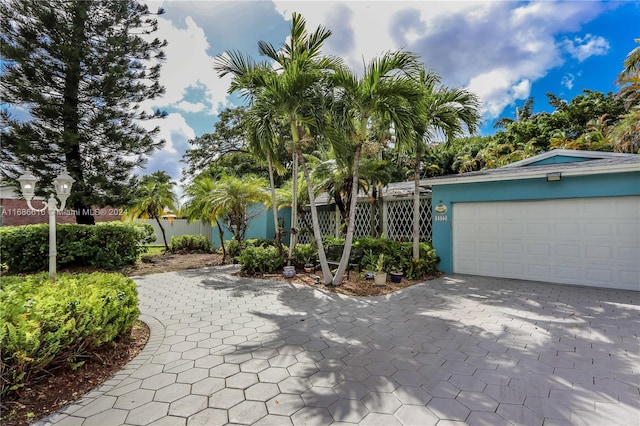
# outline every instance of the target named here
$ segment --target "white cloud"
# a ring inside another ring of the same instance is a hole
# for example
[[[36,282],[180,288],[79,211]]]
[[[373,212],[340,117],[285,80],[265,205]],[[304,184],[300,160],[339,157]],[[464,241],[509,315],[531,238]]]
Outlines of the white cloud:
[[[165,170],[175,179],[181,178],[179,159],[189,146],[189,140],[194,139],[196,135],[194,131],[188,124],[182,115],[177,113],[170,113],[167,117],[160,119],[153,119],[140,124],[150,130],[157,126],[161,129],[156,139],[165,139],[165,146],[160,150],[151,155],[145,169],[145,173],[151,173],[157,170]]]
[[[420,54],[427,66],[442,76],[444,83],[453,86],[470,88],[481,96],[486,118],[498,117],[504,108],[519,99],[526,99],[530,94],[532,83],[543,77],[552,69],[563,64],[563,46],[554,39],[560,33],[579,30],[580,25],[598,15],[605,6],[594,2],[538,2],[525,4],[518,2],[493,2],[441,1],[419,2],[412,1],[378,2],[351,1],[347,2],[275,1],[277,10],[289,20],[293,7],[306,18],[310,30],[322,23],[349,46],[341,45],[339,50],[327,42],[328,53],[341,55],[350,66],[360,70],[364,57],[367,61],[385,51],[405,48]],[[581,55],[603,51],[603,40],[593,38],[574,46]],[[349,19],[335,19],[337,8],[349,13]]]
[[[566,74],[568,75],[563,76],[561,80],[561,84],[570,90],[572,89],[574,85],[575,77],[572,73]]]
[[[153,36],[170,41],[165,49],[166,59],[161,70],[160,82],[166,89],[165,94],[152,102],[153,105],[174,106],[189,112],[202,111],[215,116],[220,109],[227,105],[227,90],[230,84],[231,77],[219,78],[213,68],[213,62],[214,58],[208,55],[209,42],[203,29],[196,24],[191,16],[187,16],[181,24],[185,24],[185,28],[179,28],[172,22],[162,17],[158,18],[158,30]],[[188,90],[195,89],[201,91],[201,97],[203,102],[193,103],[191,99],[186,99]]]
[[[492,117],[496,117],[500,115],[506,106],[512,104],[517,100],[530,97],[531,83],[528,79],[517,80],[513,77],[508,69],[498,69],[473,77],[470,81],[467,88],[477,94],[483,102],[483,106],[485,113]]]
[[[200,112],[204,110],[207,106],[204,103],[200,102],[194,103],[186,101],[182,101],[176,104],[177,108],[182,110],[186,112]]]
[[[563,40],[562,45],[565,50],[574,58],[581,62],[582,62],[592,56],[600,56],[605,55],[608,53],[610,46],[608,41],[603,37],[587,34],[584,38],[576,37],[572,40],[567,39]]]

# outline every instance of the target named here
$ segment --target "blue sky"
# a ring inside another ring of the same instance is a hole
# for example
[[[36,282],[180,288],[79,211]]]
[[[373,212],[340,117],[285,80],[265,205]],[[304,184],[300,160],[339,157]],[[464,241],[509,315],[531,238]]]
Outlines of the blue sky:
[[[560,1],[525,2],[515,1],[258,1],[252,2],[172,0],[161,2],[147,2],[151,8],[162,6],[167,12],[159,18],[159,30],[155,35],[169,42],[160,82],[167,88],[164,96],[144,106],[151,108],[160,108],[170,113],[166,119],[147,124],[160,126],[166,146],[150,158],[144,174],[163,169],[177,179],[181,177],[179,161],[193,138],[212,131],[220,110],[242,104],[237,97],[227,95],[230,78],[219,79],[213,69],[214,57],[234,48],[257,58],[257,42],[263,40],[278,46],[283,44],[289,30],[291,13],[297,11],[306,18],[310,30],[321,24],[334,32],[326,44],[325,53],[340,56],[354,69],[360,69],[363,63],[385,51],[403,48],[418,53],[427,67],[438,73],[445,84],[474,91],[482,99],[484,123],[481,134],[493,134],[492,122],[498,117],[513,116],[516,106],[521,106],[530,95],[535,98],[534,111],[550,110],[545,93],[550,92],[568,101],[585,89],[607,92],[616,90],[615,79],[627,54],[635,47],[634,38],[640,38],[640,2]]]

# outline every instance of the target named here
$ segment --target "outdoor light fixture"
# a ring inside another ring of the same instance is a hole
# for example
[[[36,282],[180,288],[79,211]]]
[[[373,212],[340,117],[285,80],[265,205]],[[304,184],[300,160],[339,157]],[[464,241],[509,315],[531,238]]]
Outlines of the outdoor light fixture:
[[[547,173],[546,178],[546,179],[548,182],[557,181],[561,181],[561,177],[562,178],[561,172],[550,172],[552,173]]]
[[[64,210],[66,202],[70,195],[72,185],[75,181],[68,173],[64,169],[53,181],[53,183],[57,196],[60,201],[60,206],[58,206],[58,202],[52,193],[46,202],[42,201],[43,207],[38,209],[33,207],[31,202],[35,194],[35,189],[38,179],[27,171],[17,179],[21,187],[22,194],[27,202],[28,207],[32,210],[40,212],[48,210],[49,214],[49,276],[51,280],[55,281],[56,271],[56,227],[55,214],[60,211]]]

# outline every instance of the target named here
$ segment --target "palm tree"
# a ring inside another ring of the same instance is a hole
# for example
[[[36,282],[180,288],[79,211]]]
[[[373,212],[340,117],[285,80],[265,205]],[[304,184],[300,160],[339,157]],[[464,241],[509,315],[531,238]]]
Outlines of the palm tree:
[[[161,223],[160,219],[166,212],[176,210],[177,200],[176,196],[173,190],[174,184],[169,175],[163,171],[159,171],[142,178],[131,205],[126,210],[124,217],[132,218],[154,219],[158,225],[161,231],[166,251],[169,251],[165,230]]]
[[[223,264],[226,259],[226,250],[224,242],[224,232],[218,219],[221,217],[222,213],[219,206],[213,206],[208,202],[210,194],[214,192],[215,188],[215,183],[209,176],[200,176],[185,188],[185,195],[189,198],[183,207],[184,212],[190,222],[194,220],[201,220],[202,222],[211,224],[215,223],[218,230],[218,234],[223,254]]]
[[[444,136],[447,142],[461,135],[466,131],[474,133],[480,120],[479,107],[479,101],[476,95],[469,91],[462,89],[453,89],[439,85],[439,76],[432,72],[421,69],[418,81],[421,93],[420,102],[415,103],[414,124],[414,137],[410,139],[399,139],[399,146],[415,153],[413,213],[413,258],[419,260],[420,221],[420,181],[421,161],[423,149],[433,143],[436,138]],[[411,145],[407,146],[407,140]]]
[[[357,196],[360,187],[359,168],[362,150],[365,144],[375,144],[379,138],[372,130],[372,121],[393,124],[399,139],[408,139],[412,133],[411,103],[419,101],[420,92],[414,83],[414,75],[418,69],[417,55],[403,51],[386,53],[368,63],[361,78],[345,67],[339,68],[331,77],[331,85],[334,89],[335,98],[332,107],[332,131],[330,137],[334,143],[334,149],[337,156],[353,152],[351,175],[349,209],[344,250],[335,276],[332,281],[332,285],[340,285],[349,260],[354,233]]]
[[[249,148],[256,158],[265,160],[268,166],[271,200],[271,206],[274,223],[274,228],[276,232],[275,238],[275,242],[280,254],[284,256],[284,251],[282,245],[282,240],[281,231],[278,221],[277,210],[278,212],[274,174],[276,172],[280,174],[284,173],[284,168],[277,158],[276,154],[278,141],[273,124],[275,120],[272,109],[260,102],[256,102],[248,112],[247,119],[245,123],[246,132],[249,143]]]
[[[617,77],[617,82],[621,87],[619,94],[626,97],[629,105],[640,98],[640,46],[638,46],[629,53],[625,59],[624,64],[624,68]],[[634,41],[640,44],[640,37]]]
[[[230,93],[239,91],[254,104],[259,102],[272,107],[277,116],[287,120],[291,131],[291,151],[293,158],[294,184],[297,182],[297,163],[300,161],[308,188],[314,232],[318,247],[318,255],[325,280],[331,275],[322,244],[310,174],[304,160],[302,147],[312,143],[311,129],[316,127],[323,116],[322,84],[326,79],[326,73],[341,65],[341,60],[320,55],[324,41],[331,35],[330,31],[320,26],[311,34],[307,33],[305,20],[298,14],[294,12],[289,39],[280,51],[266,42],[259,42],[260,54],[274,61],[275,67],[267,63],[256,64],[251,58],[234,51],[229,52],[217,58],[214,67],[221,77],[229,74],[233,76]],[[295,244],[295,235],[297,223],[297,206],[292,207],[292,239],[290,251]],[[293,203],[297,200],[297,189],[294,185]]]
[[[618,95],[626,97],[626,107],[628,111],[614,127],[611,133],[616,151],[621,152],[640,153],[640,105],[637,104],[640,99],[640,45],[629,53],[624,62],[624,70],[619,74],[617,82],[621,87]],[[640,38],[635,40],[636,43],[640,43]]]
[[[218,218],[223,217],[228,220],[228,226],[234,235],[234,239],[241,245],[243,241],[246,229],[252,217],[249,211],[249,207],[257,203],[265,203],[269,201],[269,196],[265,189],[268,185],[267,179],[251,176],[238,177],[225,175],[214,181],[209,177],[202,177],[196,180],[186,193],[195,195],[187,204],[188,210],[193,212],[194,216],[202,218],[209,211],[209,217]]]

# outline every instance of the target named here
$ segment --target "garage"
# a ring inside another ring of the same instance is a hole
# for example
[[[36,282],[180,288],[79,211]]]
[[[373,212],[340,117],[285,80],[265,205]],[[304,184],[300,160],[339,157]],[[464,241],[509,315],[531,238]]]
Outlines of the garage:
[[[640,291],[640,155],[564,150],[554,150],[501,168],[425,180],[421,184],[432,188],[433,222],[433,244],[441,259],[439,270],[448,272]]]
[[[459,273],[560,283],[616,288],[626,288],[626,284],[637,280],[640,275],[639,243],[640,239],[640,197],[601,197],[587,198],[529,201],[458,203],[453,205],[453,271]]]

